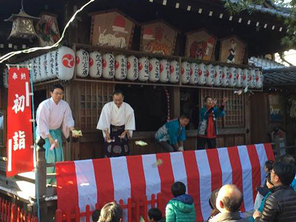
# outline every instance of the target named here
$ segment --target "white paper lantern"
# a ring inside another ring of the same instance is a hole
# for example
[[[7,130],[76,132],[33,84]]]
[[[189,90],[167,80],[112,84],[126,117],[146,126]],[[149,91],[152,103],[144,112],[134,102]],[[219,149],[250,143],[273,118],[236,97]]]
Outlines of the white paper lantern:
[[[6,67],[3,72],[3,84],[5,88],[8,88],[8,70]]]
[[[202,63],[198,65],[198,84],[201,85],[205,85],[206,83],[206,68],[205,64]]]
[[[72,79],[74,74],[75,54],[73,50],[72,49],[68,47],[62,46],[56,51],[57,61],[57,65],[56,67],[57,71],[57,75],[60,80],[68,81],[68,80]],[[87,59],[88,59],[86,64],[88,67],[89,61],[88,52],[87,54]],[[89,68],[86,69],[89,70]]]
[[[38,81],[42,81],[46,80],[43,75],[42,72],[42,65],[43,67],[42,62],[42,56],[38,56],[37,59],[37,63],[38,69],[37,67],[38,73]]]
[[[262,88],[263,86],[263,76],[261,71],[260,70],[256,70],[256,78],[255,76],[256,84],[256,88]]]
[[[89,54],[86,50],[82,49],[81,49],[76,52],[76,72],[77,76],[82,77],[87,77],[89,73]]]
[[[222,75],[222,70],[220,66],[218,65],[217,65],[213,68],[215,69],[214,80],[214,84],[215,86],[219,86],[221,85]]]
[[[221,84],[223,86],[228,86],[229,80],[229,68],[226,66],[225,65],[222,69]]]
[[[157,82],[160,79],[159,60],[158,60],[154,58],[152,59],[150,59],[149,64],[149,81],[153,82]]]
[[[236,74],[236,87],[242,87],[242,72],[243,72],[241,68],[238,68]]]
[[[103,77],[107,79],[112,79],[114,77],[115,73],[115,62],[114,55],[110,53],[107,53],[103,55],[102,60],[103,73]]]
[[[95,78],[100,78],[102,75],[102,54],[97,51],[95,51],[90,53],[90,69],[89,73],[90,77]]]
[[[48,69],[48,75],[50,79],[53,79],[57,77],[56,68],[56,63],[55,58],[56,60],[55,56],[56,52],[55,51],[51,51],[47,53]]]
[[[40,56],[40,65],[41,63],[40,68],[41,76],[42,80],[46,80],[49,79],[47,72],[49,71],[46,70],[47,64],[47,59],[46,61],[47,56],[48,55],[44,54]]]
[[[198,82],[198,64],[196,63],[191,63],[190,68],[190,84],[197,84]]]
[[[169,81],[170,73],[170,64],[166,59],[162,59],[160,62],[160,82],[163,82],[164,83]]]
[[[40,81],[39,77],[38,68],[37,58],[34,58],[30,61],[32,61],[32,69],[33,81],[34,83]]]
[[[186,61],[182,62],[181,74],[181,78],[182,84],[186,84],[189,83],[190,77],[190,63]]]
[[[133,81],[137,79],[138,79],[138,58],[132,55],[133,56],[129,56],[127,60],[127,79]]]
[[[170,67],[170,81],[171,83],[175,83],[179,82],[180,76],[180,63],[178,61],[174,60],[172,62],[171,60]]]
[[[127,76],[127,58],[123,55],[117,55],[115,58],[115,78],[119,80],[122,80],[126,78]]]
[[[147,81],[149,78],[149,61],[147,57],[141,57],[139,60],[138,66],[139,74],[139,80],[142,81]]]
[[[213,65],[212,64],[208,64],[210,65],[207,65],[206,70],[206,84],[210,86],[212,86],[214,84],[214,80],[215,70]]]
[[[236,86],[236,69],[235,67],[231,67],[229,70],[229,86],[233,87]]]
[[[250,73],[249,75],[250,71],[248,69],[244,69],[242,75],[242,87],[244,87],[244,88],[248,86],[249,86],[249,77]]]
[[[252,69],[251,71],[250,69],[249,80],[249,87],[251,88],[255,88],[256,86],[256,73],[254,69]]]

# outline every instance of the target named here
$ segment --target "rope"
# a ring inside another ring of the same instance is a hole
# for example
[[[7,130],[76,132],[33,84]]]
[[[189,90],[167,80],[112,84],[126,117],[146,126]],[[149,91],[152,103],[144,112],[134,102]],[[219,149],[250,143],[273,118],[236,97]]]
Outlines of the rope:
[[[166,87],[164,87],[165,95],[166,93],[167,105],[167,121],[170,121],[170,96],[168,91]]]

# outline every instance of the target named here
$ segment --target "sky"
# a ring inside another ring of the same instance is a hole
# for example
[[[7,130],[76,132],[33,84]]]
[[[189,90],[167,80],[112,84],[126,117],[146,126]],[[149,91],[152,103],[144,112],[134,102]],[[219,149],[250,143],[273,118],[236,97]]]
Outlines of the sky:
[[[295,66],[296,66],[296,50],[291,50],[284,52],[284,56],[287,61],[291,63]],[[276,53],[275,56],[275,61],[283,64],[286,66],[288,66],[288,64],[283,63],[280,58],[278,53]]]

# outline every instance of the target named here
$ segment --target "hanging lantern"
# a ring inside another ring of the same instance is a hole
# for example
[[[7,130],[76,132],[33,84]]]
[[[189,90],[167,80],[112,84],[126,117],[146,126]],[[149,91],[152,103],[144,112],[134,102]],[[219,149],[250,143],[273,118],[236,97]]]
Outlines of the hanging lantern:
[[[30,39],[30,40],[35,37],[37,37],[37,35],[34,28],[34,24],[33,21],[35,20],[39,20],[39,17],[34,17],[29,15],[25,12],[23,8],[23,4],[22,3],[22,7],[19,13],[17,14],[13,14],[7,19],[4,21],[12,21],[13,23],[11,32],[9,37],[7,38],[9,39],[12,37],[17,38]]]

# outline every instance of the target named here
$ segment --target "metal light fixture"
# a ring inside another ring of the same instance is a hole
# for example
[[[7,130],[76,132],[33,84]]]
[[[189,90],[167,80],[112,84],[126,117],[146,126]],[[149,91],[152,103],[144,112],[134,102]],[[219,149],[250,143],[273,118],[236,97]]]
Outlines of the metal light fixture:
[[[33,21],[39,19],[38,17],[34,17],[27,14],[24,10],[23,4],[23,0],[21,0],[21,7],[22,7],[19,13],[17,14],[13,14],[7,19],[4,21],[12,21],[13,23],[11,32],[9,37],[7,38],[9,39],[12,37],[16,38],[31,39],[35,37],[37,37],[37,35],[34,28],[34,24]]]

